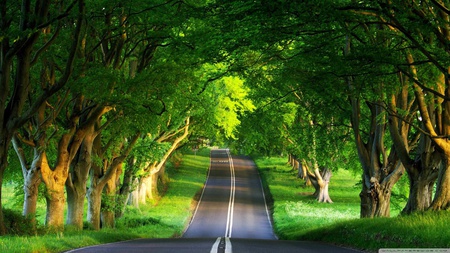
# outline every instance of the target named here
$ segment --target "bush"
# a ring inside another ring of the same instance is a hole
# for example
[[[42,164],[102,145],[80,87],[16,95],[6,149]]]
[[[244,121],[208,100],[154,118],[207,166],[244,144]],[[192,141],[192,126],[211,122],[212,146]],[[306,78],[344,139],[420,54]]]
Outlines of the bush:
[[[7,229],[7,233],[13,235],[34,235],[37,233],[36,229],[33,225],[33,217],[24,217],[19,211],[8,209],[3,209],[3,212],[5,220],[5,224]],[[35,223],[37,227],[37,221],[34,222]]]
[[[134,228],[151,225],[155,225],[160,223],[161,222],[160,219],[156,219],[151,217],[124,217],[118,221],[118,226],[122,226],[128,228]]]

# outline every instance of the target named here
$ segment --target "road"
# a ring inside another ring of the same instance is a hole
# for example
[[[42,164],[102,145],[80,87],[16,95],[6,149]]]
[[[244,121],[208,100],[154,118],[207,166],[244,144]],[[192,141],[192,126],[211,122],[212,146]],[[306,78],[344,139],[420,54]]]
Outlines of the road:
[[[69,251],[78,253],[103,252],[111,253],[120,252],[154,252],[158,253],[173,252],[188,253],[192,252],[199,253],[203,252],[208,253],[257,252],[261,253],[278,252],[317,252],[354,253],[359,251],[314,242],[292,241],[286,241],[278,240],[274,234],[259,175],[252,160],[245,157],[231,155],[228,149],[211,150],[210,171],[196,210],[191,221],[182,238],[176,239],[142,239],[83,248]]]

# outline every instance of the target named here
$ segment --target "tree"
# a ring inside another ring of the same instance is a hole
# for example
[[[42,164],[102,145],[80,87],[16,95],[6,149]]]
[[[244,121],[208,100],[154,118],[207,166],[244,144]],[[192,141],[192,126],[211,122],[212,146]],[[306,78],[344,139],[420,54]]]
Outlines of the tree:
[[[3,36],[1,43],[0,76],[0,82],[2,93],[0,97],[0,170],[0,185],[2,185],[3,176],[7,165],[7,154],[15,131],[34,115],[45,101],[62,88],[68,80],[72,72],[75,54],[77,48],[83,20],[84,2],[80,0],[69,3],[63,2],[59,4],[48,1],[39,1],[34,3],[27,1],[21,3],[13,1],[3,1],[0,5],[1,20],[0,26]],[[47,48],[49,48],[58,37],[60,29],[64,24],[73,31],[73,42],[66,57],[65,65],[54,86],[48,87],[27,107],[25,105],[34,84],[30,83],[30,70]],[[3,217],[2,208],[0,200],[0,234],[6,234]],[[75,22],[63,23],[77,8],[79,16]],[[52,35],[48,41],[41,35],[47,32]]]
[[[403,46],[398,48],[403,54],[403,61],[393,61],[392,63],[404,76],[402,84],[409,83],[409,92],[414,91],[415,100],[420,116],[421,123],[415,124],[415,128],[422,132],[419,153],[415,161],[405,155],[409,145],[401,144],[400,146],[397,138],[396,144],[402,155],[402,161],[408,169],[411,187],[411,197],[405,210],[407,212],[426,209],[430,200],[431,193],[428,189],[434,185],[436,167],[442,162],[437,182],[437,191],[431,207],[436,210],[448,208],[449,199],[447,195],[448,181],[448,170],[446,165],[448,144],[442,136],[446,136],[447,122],[445,110],[448,103],[446,99],[446,91],[448,87],[446,76],[448,75],[447,65],[442,57],[447,57],[448,53],[446,47],[448,20],[445,4],[440,1],[427,1],[419,3],[414,1],[403,2],[397,1],[390,2],[378,1],[374,3],[361,3],[361,5],[348,5],[350,9],[372,24],[378,24],[384,26],[392,38],[398,38]],[[440,162],[438,153],[444,156]]]

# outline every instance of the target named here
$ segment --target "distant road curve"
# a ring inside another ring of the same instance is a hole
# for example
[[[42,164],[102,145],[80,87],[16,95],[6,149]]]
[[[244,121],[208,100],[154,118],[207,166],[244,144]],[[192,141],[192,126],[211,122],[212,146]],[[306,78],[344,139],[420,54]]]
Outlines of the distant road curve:
[[[141,252],[170,253],[174,252],[181,253],[223,253],[242,252],[257,253],[290,252],[319,252],[342,253],[354,253],[359,251],[316,242],[294,241],[287,241],[277,240],[273,231],[259,175],[254,163],[251,159],[241,156],[232,156],[228,149],[211,150],[210,171],[197,208],[190,224],[181,239],[141,239],[82,248],[69,251],[79,253],[91,253]]]

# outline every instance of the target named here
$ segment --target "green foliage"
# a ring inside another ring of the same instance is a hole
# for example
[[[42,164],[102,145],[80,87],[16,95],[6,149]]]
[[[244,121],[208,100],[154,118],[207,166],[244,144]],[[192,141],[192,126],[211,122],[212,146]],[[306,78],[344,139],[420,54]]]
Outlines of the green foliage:
[[[156,219],[151,217],[131,217],[127,216],[122,219],[120,219],[120,221],[117,225],[124,229],[129,229],[146,226],[150,226],[155,225],[160,223],[160,219]]]
[[[235,133],[236,129],[240,122],[239,117],[245,112],[254,110],[254,106],[251,100],[250,101],[247,97],[249,89],[244,86],[243,80],[238,77],[229,76],[222,78],[215,88],[216,93],[219,94],[217,110],[215,114],[218,126],[223,129],[225,136],[232,139],[236,138]]]
[[[6,223],[7,231],[9,235],[22,236],[27,236],[27,235],[31,236],[36,234],[38,232],[34,229],[32,221],[35,217],[24,217],[20,211],[9,209],[3,209],[3,212]]]
[[[119,203],[117,199],[115,194],[109,194],[103,193],[102,195],[101,210],[103,211],[110,212],[114,212],[118,211],[120,207],[118,204]]]

